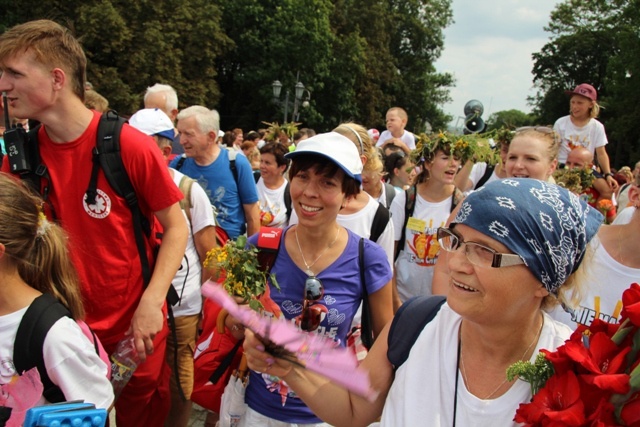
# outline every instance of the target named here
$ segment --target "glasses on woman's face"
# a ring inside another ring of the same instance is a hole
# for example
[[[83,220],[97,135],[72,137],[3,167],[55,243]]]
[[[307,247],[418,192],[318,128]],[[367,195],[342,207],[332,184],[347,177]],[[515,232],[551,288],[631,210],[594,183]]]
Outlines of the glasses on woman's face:
[[[465,242],[450,229],[442,227],[437,229],[437,237],[441,248],[448,252],[453,252],[459,249],[463,244],[465,249],[465,254],[468,260],[473,264],[480,267],[486,267],[499,268],[517,265],[524,264],[523,260],[519,255],[500,253],[491,248],[481,244],[469,241]]]
[[[301,316],[300,325],[302,330],[311,332],[318,328],[322,319],[322,312],[313,308],[313,303],[320,300],[323,296],[324,292],[324,288],[320,279],[314,276],[309,276],[305,281],[305,292],[303,304],[303,311]]]

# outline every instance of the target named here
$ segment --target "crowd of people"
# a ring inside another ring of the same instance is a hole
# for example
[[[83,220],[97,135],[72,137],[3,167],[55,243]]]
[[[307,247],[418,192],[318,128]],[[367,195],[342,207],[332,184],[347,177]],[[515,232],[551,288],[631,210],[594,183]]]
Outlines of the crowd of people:
[[[371,402],[266,351],[264,339],[229,317],[225,333],[242,342],[250,370],[242,426],[471,425],[516,425],[513,418],[519,404],[531,400],[530,386],[519,380],[507,381],[506,368],[518,361],[534,360],[540,349],[555,350],[579,324],[588,325],[596,318],[618,322],[623,290],[640,277],[640,163],[616,171],[611,168],[595,88],[585,83],[567,92],[570,114],[549,126],[523,127],[494,136],[497,163],[477,162],[461,153],[457,137],[446,133],[421,138],[407,130],[408,114],[400,107],[388,108],[384,132],[352,122],[339,123],[331,132],[222,129],[218,112],[202,105],[179,108],[178,93],[168,84],[150,84],[142,101],[143,107],[105,137],[109,101],[85,80],[87,60],[78,40],[65,27],[45,19],[14,26],[0,36],[0,90],[7,99],[11,121],[22,123],[37,144],[27,145],[30,166],[20,169],[13,158],[4,156],[0,181],[0,327],[1,386],[23,374],[15,369],[13,345],[25,312],[41,294],[53,294],[70,312],[52,327],[42,348],[46,372],[67,400],[84,399],[106,409],[115,406],[117,426],[187,426],[192,409],[191,394],[194,388],[194,355],[203,309],[200,284],[221,274],[205,261],[209,250],[245,234],[254,245],[261,227],[283,228],[278,252],[269,272],[277,277],[262,300],[265,316],[289,319],[305,331],[326,335],[341,345],[352,345],[379,396]],[[115,397],[107,376],[108,369],[75,321],[86,321],[111,355],[123,339],[131,336],[141,362],[121,394]],[[446,301],[417,335],[406,360],[397,363],[389,357],[403,331],[389,326],[401,320],[404,304],[415,296],[446,295]],[[557,183],[559,169],[589,171],[590,185],[575,194]],[[97,138],[115,140],[117,161],[100,162]],[[126,195],[111,175],[120,164],[135,194]],[[206,425],[214,426],[218,415],[211,412]]]

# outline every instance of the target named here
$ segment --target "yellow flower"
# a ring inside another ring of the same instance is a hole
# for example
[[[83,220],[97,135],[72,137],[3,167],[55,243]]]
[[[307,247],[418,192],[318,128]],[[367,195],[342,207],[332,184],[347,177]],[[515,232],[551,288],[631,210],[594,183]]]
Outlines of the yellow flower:
[[[258,299],[266,289],[268,278],[274,287],[279,288],[275,277],[259,268],[257,257],[257,249],[251,245],[247,245],[246,236],[240,236],[236,241],[230,240],[222,247],[214,248],[207,252],[204,265],[208,268],[216,267],[224,278],[222,285],[228,293],[245,299],[253,309],[259,310],[261,305]]]

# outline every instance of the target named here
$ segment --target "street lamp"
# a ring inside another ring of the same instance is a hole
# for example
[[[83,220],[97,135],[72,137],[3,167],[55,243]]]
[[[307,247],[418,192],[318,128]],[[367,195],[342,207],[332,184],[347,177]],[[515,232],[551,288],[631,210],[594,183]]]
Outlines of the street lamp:
[[[299,118],[299,106],[307,107],[311,96],[309,91],[305,87],[302,82],[298,81],[297,82],[294,88],[294,96],[292,120],[296,122]],[[280,97],[283,85],[279,80],[275,80],[272,84],[274,103],[281,104]],[[289,102],[290,92],[288,88],[285,93],[284,108],[284,123],[287,123],[290,101]],[[305,94],[307,99],[303,101]]]

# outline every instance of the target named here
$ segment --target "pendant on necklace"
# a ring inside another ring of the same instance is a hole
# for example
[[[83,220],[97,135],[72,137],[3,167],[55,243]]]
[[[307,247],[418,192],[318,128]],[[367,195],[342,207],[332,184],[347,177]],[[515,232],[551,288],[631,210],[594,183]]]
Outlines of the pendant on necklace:
[[[316,276],[315,275],[313,271],[312,271],[308,268],[305,271],[305,273],[310,277]]]

